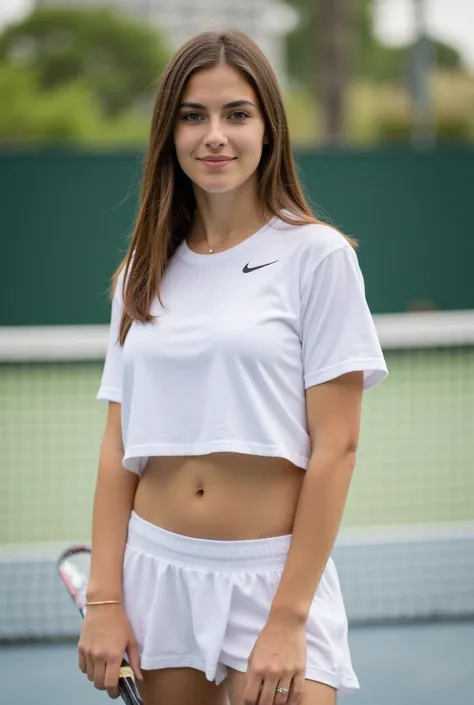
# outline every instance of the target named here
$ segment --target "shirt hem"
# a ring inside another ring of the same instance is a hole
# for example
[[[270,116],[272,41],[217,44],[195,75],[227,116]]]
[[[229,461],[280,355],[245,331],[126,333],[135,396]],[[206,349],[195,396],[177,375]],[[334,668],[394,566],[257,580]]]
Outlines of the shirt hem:
[[[179,668],[186,667],[201,671],[206,675],[206,680],[215,681],[217,686],[224,680],[225,676],[217,673],[217,669],[207,669],[203,662],[191,656],[148,657],[141,654],[140,667],[144,670],[158,670],[168,668]]]
[[[156,444],[127,446],[123,461],[124,468],[137,472],[136,464],[128,461],[132,461],[138,458],[156,456],[174,456],[178,455],[191,456],[196,456],[219,452],[231,452],[268,457],[280,457],[286,459],[306,471],[309,461],[309,457],[295,451],[285,451],[273,445],[249,443],[243,443],[239,441],[223,441],[208,442],[188,444]]]
[[[96,399],[100,401],[108,401],[117,402],[121,403],[122,399],[121,391],[117,388],[105,387],[101,387],[96,395]]]
[[[333,673],[312,665],[306,665],[305,679],[308,680],[320,682],[333,688],[341,694],[347,694],[359,690],[360,686],[356,676],[351,674],[339,674]],[[226,656],[220,663],[239,672],[246,672],[247,668],[247,663],[241,660]]]
[[[329,381],[349,372],[364,371],[364,390],[366,391],[374,387],[386,378],[388,374],[386,365],[378,359],[362,359],[360,360],[350,360],[330,368],[318,372],[305,375],[305,389],[315,385]]]

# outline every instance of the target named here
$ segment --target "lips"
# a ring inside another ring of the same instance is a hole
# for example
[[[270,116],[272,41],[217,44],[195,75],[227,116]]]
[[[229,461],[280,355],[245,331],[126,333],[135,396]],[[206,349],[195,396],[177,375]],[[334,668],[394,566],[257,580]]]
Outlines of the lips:
[[[231,164],[235,158],[231,157],[219,156],[220,157],[214,156],[210,156],[208,157],[199,158],[199,161],[207,167],[213,169],[223,168],[227,165]]]
[[[221,155],[209,155],[198,159],[201,161],[210,162],[225,162],[232,161],[236,158],[233,157]]]

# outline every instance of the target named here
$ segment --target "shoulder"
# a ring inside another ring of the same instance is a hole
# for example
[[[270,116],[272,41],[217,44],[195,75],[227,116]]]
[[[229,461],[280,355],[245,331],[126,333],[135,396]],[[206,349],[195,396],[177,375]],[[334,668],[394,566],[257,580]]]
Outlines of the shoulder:
[[[316,270],[322,262],[335,252],[342,250],[346,250],[355,254],[353,247],[348,241],[336,228],[324,223],[310,223],[302,225],[289,224],[280,219],[276,219],[272,224],[272,235],[286,245],[291,251],[292,260],[297,260],[302,270]]]
[[[335,288],[349,296],[356,291],[364,292],[365,285],[355,249],[343,234],[334,227],[324,223],[310,223],[302,225],[289,224],[279,219],[272,224],[273,230],[272,235],[278,240],[278,248],[285,253],[289,272],[293,281],[297,287],[299,300],[302,304],[313,296],[319,297],[323,289],[326,297]]]
[[[113,300],[121,305],[123,303],[125,284],[125,267],[123,262],[121,266],[115,273],[112,282],[112,286]]]
[[[114,298],[122,302],[124,298],[126,288],[129,282],[135,259],[135,249],[131,253],[129,261],[127,256],[122,260],[114,274],[112,282],[113,282],[113,292]]]

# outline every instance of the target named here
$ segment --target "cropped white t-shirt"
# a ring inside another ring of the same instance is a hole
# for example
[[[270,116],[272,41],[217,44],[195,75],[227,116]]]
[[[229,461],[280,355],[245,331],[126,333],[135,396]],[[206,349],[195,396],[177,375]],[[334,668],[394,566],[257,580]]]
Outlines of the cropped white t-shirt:
[[[305,470],[312,452],[306,417],[305,389],[352,371],[364,371],[364,389],[372,388],[388,374],[364,290],[364,284],[355,251],[338,232],[326,225],[291,226],[275,218],[245,241],[225,251],[210,255],[194,253],[183,241],[167,267],[161,287],[162,307],[156,297],[150,312],[158,318],[147,324],[133,322],[122,349],[117,340],[122,303],[123,279],[119,282],[113,299],[108,348],[98,398],[122,403],[123,466],[140,474],[150,456],[197,455],[223,451],[284,458]]]

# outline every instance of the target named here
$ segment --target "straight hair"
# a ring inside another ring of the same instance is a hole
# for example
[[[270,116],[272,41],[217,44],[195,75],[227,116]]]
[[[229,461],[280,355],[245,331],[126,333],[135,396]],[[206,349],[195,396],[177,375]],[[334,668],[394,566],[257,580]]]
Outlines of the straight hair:
[[[196,204],[192,183],[182,170],[177,160],[173,136],[180,103],[187,83],[194,73],[223,64],[234,68],[246,79],[257,95],[264,120],[267,143],[263,145],[262,155],[258,168],[258,198],[263,211],[291,225],[303,225],[321,222],[316,219],[306,201],[299,183],[291,149],[287,118],[279,85],[270,63],[255,42],[245,33],[232,30],[223,32],[203,32],[193,37],[178,50],[165,69],[158,88],[154,106],[137,218],[127,253],[113,276],[113,288],[117,286],[118,278],[124,269],[123,307],[118,342],[123,345],[133,320],[145,323],[154,319],[149,310],[156,295],[160,301],[160,284],[168,263],[178,247],[187,236],[194,219]]]

